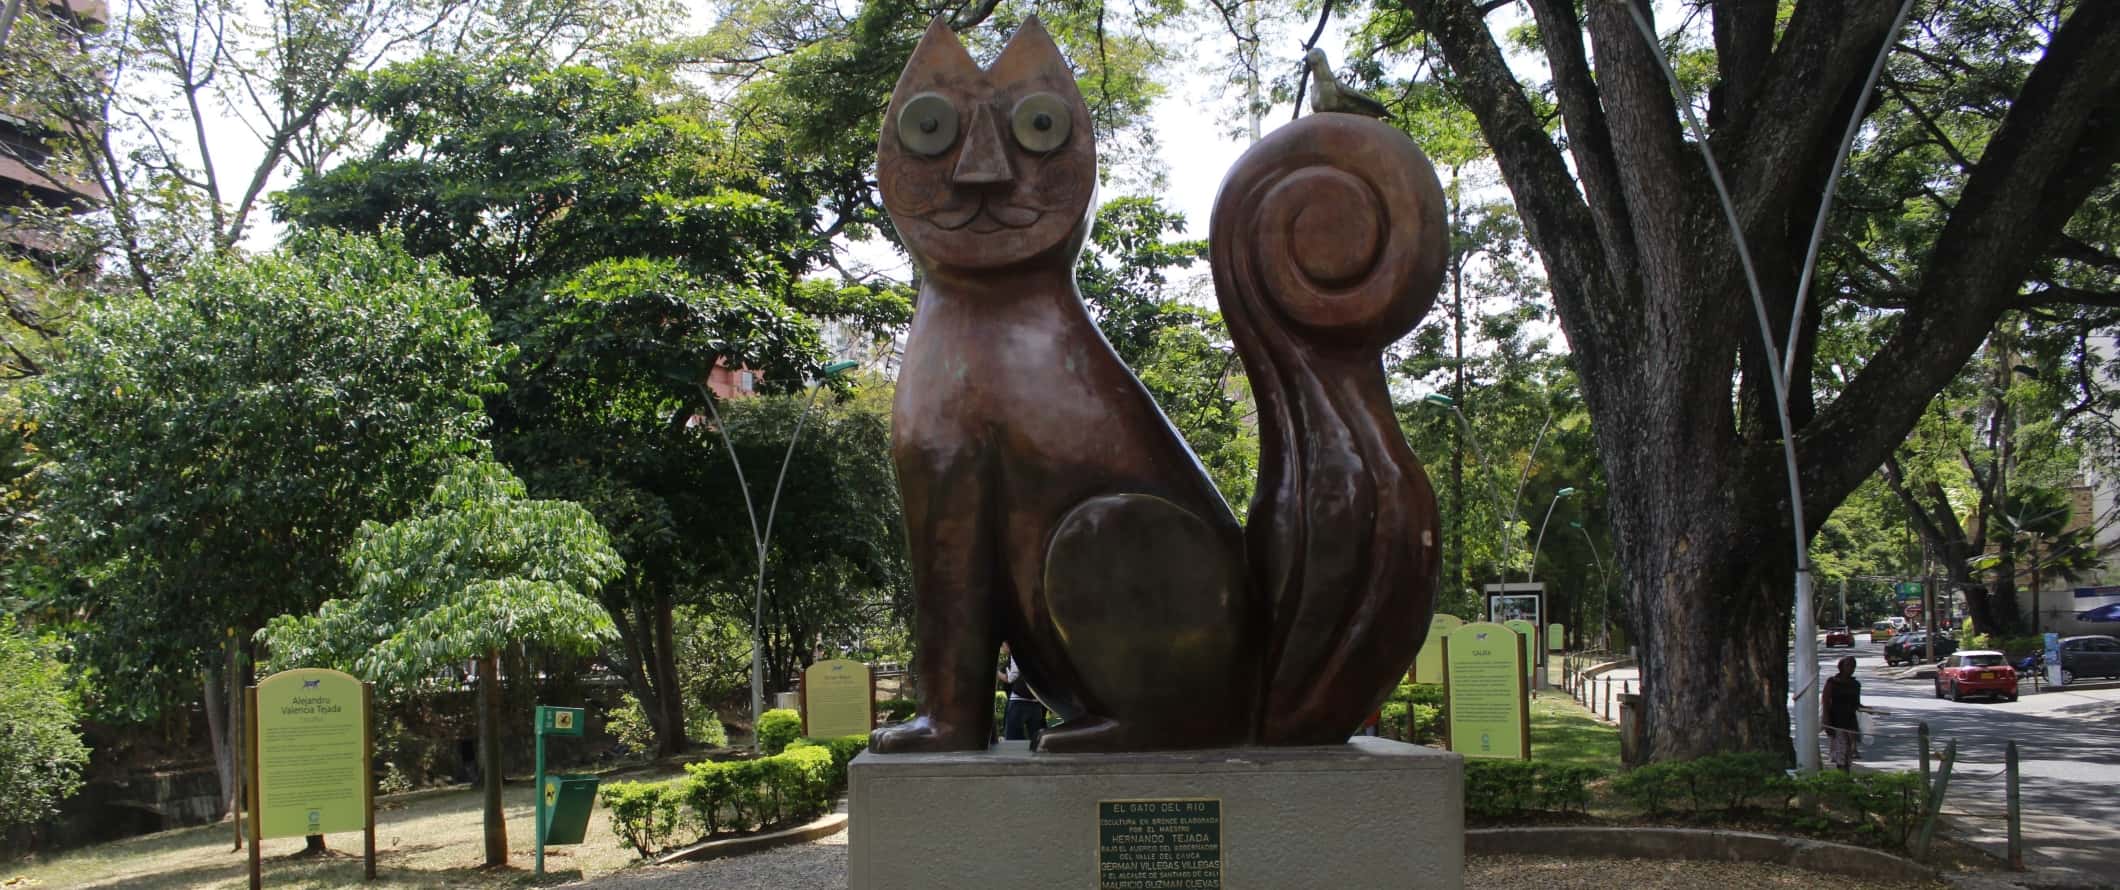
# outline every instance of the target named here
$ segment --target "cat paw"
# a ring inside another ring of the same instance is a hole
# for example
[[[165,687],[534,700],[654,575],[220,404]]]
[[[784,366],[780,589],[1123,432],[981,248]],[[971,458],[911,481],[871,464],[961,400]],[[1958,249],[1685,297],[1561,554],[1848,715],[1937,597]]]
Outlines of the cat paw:
[[[1048,753],[1084,753],[1138,750],[1142,741],[1127,725],[1101,717],[1083,717],[1046,730],[1039,736],[1037,751]]]
[[[984,751],[988,746],[988,738],[984,733],[963,731],[951,726],[939,723],[926,716],[920,716],[908,722],[872,730],[869,750],[879,753],[924,753],[958,751]]]

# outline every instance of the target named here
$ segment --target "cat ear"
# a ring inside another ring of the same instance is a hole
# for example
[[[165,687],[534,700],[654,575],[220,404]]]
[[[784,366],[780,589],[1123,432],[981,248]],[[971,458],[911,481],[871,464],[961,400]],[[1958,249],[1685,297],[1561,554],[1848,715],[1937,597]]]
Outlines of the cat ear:
[[[992,80],[998,83],[1007,83],[1045,75],[1072,82],[1072,73],[1063,54],[1035,14],[1026,19],[1011,38],[992,66],[988,69]]]
[[[906,63],[899,82],[901,88],[914,80],[926,84],[926,79],[939,75],[978,75],[980,68],[951,29],[945,17],[938,16],[932,20]]]

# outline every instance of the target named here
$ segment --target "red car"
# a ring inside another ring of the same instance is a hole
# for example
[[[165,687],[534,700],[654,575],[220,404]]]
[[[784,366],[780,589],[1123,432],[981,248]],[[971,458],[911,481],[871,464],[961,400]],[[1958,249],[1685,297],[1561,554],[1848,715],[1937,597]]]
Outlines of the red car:
[[[1966,696],[1984,694],[2001,698],[2006,701],[2017,701],[2017,673],[2001,652],[1989,650],[1969,650],[1955,653],[1940,663],[1935,682],[1935,695],[1941,699],[1947,692],[1953,701],[1963,701]]]
[[[1853,647],[1855,643],[1852,631],[1845,627],[1837,627],[1826,632],[1823,645],[1828,648],[1835,647]]]

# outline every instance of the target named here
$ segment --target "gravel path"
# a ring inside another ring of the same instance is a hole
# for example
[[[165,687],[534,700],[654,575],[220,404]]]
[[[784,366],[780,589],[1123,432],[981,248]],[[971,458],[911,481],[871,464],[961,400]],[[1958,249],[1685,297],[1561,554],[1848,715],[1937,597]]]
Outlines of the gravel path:
[[[1534,856],[1468,857],[1465,886],[1482,890],[1657,890],[1661,888],[1815,888],[1828,885],[1838,890],[1903,890],[1935,885],[1901,882],[1882,884],[1821,875],[1787,867],[1745,863],[1626,860],[1571,860]],[[611,890],[846,890],[846,837],[844,833],[817,841],[730,859],[642,869],[571,886]]]

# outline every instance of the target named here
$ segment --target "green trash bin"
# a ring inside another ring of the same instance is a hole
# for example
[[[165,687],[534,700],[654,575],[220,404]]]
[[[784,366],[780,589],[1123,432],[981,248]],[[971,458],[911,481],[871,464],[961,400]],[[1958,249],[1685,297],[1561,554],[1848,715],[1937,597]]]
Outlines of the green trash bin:
[[[582,843],[599,782],[599,776],[546,775],[545,779],[544,844],[550,846]]]

